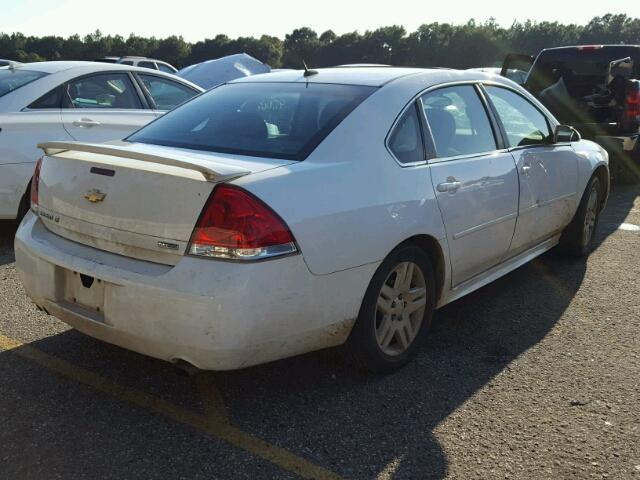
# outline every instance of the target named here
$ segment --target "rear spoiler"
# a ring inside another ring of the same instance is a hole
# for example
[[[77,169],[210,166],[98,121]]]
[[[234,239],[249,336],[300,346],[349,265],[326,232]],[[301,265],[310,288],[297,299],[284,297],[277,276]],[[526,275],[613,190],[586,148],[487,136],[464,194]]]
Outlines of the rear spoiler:
[[[84,152],[103,155],[107,155],[181,168],[199,172],[210,182],[216,182],[225,181],[247,175],[250,171],[242,168],[192,157],[188,155],[167,151],[160,154],[147,153],[138,151],[128,146],[86,143],[70,141],[52,141],[38,144],[38,148],[42,149],[46,155],[54,155],[68,151]]]

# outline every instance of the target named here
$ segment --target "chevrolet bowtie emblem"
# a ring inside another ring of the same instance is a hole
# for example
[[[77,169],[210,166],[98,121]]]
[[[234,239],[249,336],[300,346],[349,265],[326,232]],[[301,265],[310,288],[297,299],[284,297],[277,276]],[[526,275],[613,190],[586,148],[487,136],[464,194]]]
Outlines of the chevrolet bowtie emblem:
[[[106,195],[106,194],[97,189],[93,189],[89,191],[88,191],[84,198],[88,200],[89,202],[93,203],[97,203],[101,202],[105,199]]]

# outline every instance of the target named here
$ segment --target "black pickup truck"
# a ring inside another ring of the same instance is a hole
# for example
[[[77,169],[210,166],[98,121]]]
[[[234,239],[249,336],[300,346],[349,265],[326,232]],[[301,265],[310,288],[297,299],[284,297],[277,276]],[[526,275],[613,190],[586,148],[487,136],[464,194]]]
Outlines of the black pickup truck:
[[[612,176],[623,182],[640,182],[640,45],[591,45],[587,46],[569,46],[542,50],[535,58],[527,55],[509,54],[504,61],[502,73],[514,68],[528,70],[524,87],[540,100],[558,119],[561,123],[573,126],[584,137],[598,142],[610,153]]]

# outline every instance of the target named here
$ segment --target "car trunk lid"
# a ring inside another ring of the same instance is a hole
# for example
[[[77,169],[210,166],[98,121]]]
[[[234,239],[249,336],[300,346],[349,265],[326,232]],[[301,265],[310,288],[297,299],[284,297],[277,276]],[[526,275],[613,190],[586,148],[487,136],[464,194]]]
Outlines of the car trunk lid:
[[[45,152],[40,177],[38,215],[48,229],[61,236],[92,247],[135,258],[166,264],[176,264],[185,252],[193,229],[205,203],[217,183],[293,163],[283,160],[239,157],[124,142],[104,145],[73,142],[52,142],[39,145]]]

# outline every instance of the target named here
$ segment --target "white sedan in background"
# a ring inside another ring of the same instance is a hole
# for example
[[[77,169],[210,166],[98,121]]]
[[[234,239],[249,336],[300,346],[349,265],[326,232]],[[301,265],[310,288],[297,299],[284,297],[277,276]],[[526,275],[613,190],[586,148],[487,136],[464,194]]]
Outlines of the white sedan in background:
[[[36,147],[39,142],[53,140],[72,140],[98,142],[121,139],[181,103],[202,92],[200,87],[177,77],[143,68],[90,62],[43,62],[14,65],[0,69],[0,219],[12,219],[21,217],[29,209],[28,188],[36,161],[42,152]]]
[[[374,67],[347,67],[304,72],[289,71],[244,78],[208,91],[115,145],[57,142],[42,145],[45,154],[34,175],[32,212],[23,220],[15,239],[16,264],[28,294],[39,307],[91,336],[168,361],[185,361],[204,369],[236,369],[347,342],[356,359],[373,371],[389,371],[408,362],[426,332],[434,310],[483,286],[559,244],[567,252],[584,256],[593,248],[595,227],[609,192],[608,155],[599,145],[582,139],[571,127],[561,126],[539,102],[510,80],[477,72]]]

